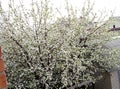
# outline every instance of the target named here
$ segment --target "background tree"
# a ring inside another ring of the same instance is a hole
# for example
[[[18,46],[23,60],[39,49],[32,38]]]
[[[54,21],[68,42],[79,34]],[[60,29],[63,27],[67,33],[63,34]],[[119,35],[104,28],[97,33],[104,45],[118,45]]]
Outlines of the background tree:
[[[97,18],[97,14],[93,13],[93,9],[92,5],[88,2],[82,9],[80,16],[79,16],[74,8],[67,3],[66,4],[66,8],[67,14],[66,16],[62,16],[58,18],[54,13],[52,8],[47,0],[39,0],[39,1],[31,3],[31,8],[27,10],[21,2],[19,6],[14,6],[14,2],[10,1],[9,6],[9,10],[5,11],[1,6],[0,10],[0,14],[1,20],[0,27],[1,31],[0,34],[2,37],[2,41],[1,45],[3,49],[4,57],[6,62],[7,70],[6,69],[8,80],[8,88],[16,88],[23,89],[21,88],[38,89],[59,89],[75,85],[87,80],[95,80],[95,81],[101,77],[102,73],[107,72],[114,66],[118,66],[119,62],[116,59],[116,55],[119,53],[114,50],[108,50],[101,48],[105,43],[111,39],[111,34],[106,30],[108,30],[106,21],[102,21],[101,18]],[[59,10],[58,11],[60,14]]]

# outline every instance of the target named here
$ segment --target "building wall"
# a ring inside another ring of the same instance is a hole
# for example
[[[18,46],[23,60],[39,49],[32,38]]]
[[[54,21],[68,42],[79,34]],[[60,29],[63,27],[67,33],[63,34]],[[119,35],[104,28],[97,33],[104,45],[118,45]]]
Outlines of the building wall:
[[[118,71],[115,71],[111,72],[111,85],[112,89],[120,89],[119,84],[119,80]]]
[[[95,85],[95,89],[120,89],[120,84],[119,80],[120,82],[119,78],[120,79],[118,74],[118,70],[114,70],[116,71],[112,71],[111,73],[105,73],[103,78],[101,80],[97,81]],[[120,72],[120,71],[119,70],[119,72]]]
[[[109,73],[105,73],[103,78],[97,82],[96,81],[95,88],[96,89],[112,89],[111,85],[111,81],[110,74]]]

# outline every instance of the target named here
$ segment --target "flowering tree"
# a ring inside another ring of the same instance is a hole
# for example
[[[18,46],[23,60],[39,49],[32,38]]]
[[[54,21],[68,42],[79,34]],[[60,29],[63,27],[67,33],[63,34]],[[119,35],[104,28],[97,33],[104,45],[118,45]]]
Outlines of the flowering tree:
[[[14,5],[10,0],[9,11],[4,11],[4,9],[0,8],[0,12],[1,20],[0,27],[1,31],[0,33],[3,42],[1,44],[4,49],[3,51],[4,55],[4,59],[6,60],[8,83],[8,88],[16,88],[23,89],[21,88],[38,89],[57,89],[66,88],[80,83],[87,80],[95,80],[99,79],[102,74],[103,73],[110,70],[114,66],[118,66],[116,65],[120,63],[116,59],[117,52],[113,50],[108,51],[108,50],[101,48],[105,43],[110,40],[111,34],[106,30],[108,30],[106,26],[107,22],[102,23],[100,18],[96,18],[96,14],[93,13],[92,9],[93,9],[92,5],[88,4],[89,5],[83,7],[82,11],[80,16],[77,15],[76,10],[67,4],[66,12],[67,10],[67,16],[56,17],[52,11],[54,10],[49,6],[49,2],[46,0],[40,0],[37,2],[32,2],[31,9],[25,9],[24,5],[21,4],[20,6],[16,7]]]

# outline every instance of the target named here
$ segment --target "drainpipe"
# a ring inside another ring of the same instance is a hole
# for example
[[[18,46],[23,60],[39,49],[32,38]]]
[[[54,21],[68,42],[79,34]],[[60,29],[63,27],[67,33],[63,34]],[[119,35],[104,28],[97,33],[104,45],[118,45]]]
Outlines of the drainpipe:
[[[4,62],[2,56],[2,51],[0,46],[0,89],[7,89],[7,80],[5,70]]]

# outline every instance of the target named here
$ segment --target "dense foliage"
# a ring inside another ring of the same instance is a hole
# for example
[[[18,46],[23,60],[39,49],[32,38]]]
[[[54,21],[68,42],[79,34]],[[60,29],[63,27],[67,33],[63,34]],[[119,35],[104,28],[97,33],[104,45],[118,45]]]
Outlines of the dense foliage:
[[[47,0],[40,0],[37,2],[32,2],[31,9],[27,9],[21,4],[20,6],[16,6],[10,1],[9,7],[9,11],[4,11],[1,6],[0,11],[0,15],[1,19],[0,26],[1,31],[0,34],[2,37],[2,41],[1,45],[3,49],[4,57],[6,64],[6,70],[8,81],[8,88],[11,89],[59,89],[71,86],[82,82],[88,80],[96,80],[100,78],[103,73],[108,71],[114,66],[118,66],[116,65],[120,63],[114,58],[118,53],[114,50],[108,50],[101,48],[105,43],[110,40],[111,34],[107,30],[107,22],[101,22],[101,17],[99,18],[95,17],[97,16],[92,10],[93,6],[88,3],[88,5],[84,6],[80,13],[81,13],[79,17],[77,13],[67,2],[66,7],[67,15],[59,17],[55,16],[52,8]]]

